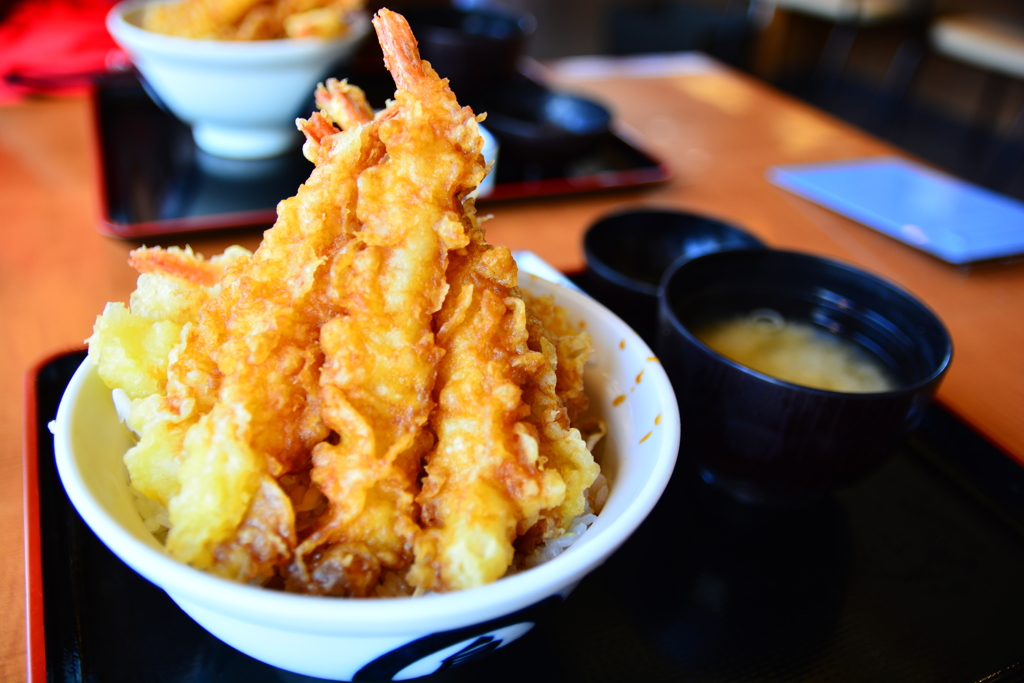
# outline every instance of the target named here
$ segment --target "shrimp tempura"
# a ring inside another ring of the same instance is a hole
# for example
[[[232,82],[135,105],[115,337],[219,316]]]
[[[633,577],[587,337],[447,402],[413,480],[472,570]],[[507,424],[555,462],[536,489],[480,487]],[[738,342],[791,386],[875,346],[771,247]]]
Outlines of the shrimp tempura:
[[[331,273],[342,314],[324,324],[319,341],[326,357],[321,377],[324,421],[339,437],[314,448],[312,478],[330,502],[329,510],[299,547],[289,577],[292,585],[311,592],[363,595],[376,584],[380,568],[401,568],[410,563],[418,527],[413,504],[422,455],[432,445],[432,436],[424,428],[434,404],[432,393],[442,352],[435,343],[432,320],[449,290],[445,278],[449,251],[467,245],[463,199],[485,176],[481,140],[473,111],[460,107],[448,85],[419,57],[416,42],[404,17],[383,9],[373,18],[387,64],[398,87],[393,102],[364,127],[385,152],[379,163],[360,172],[354,213],[361,226],[346,249],[348,260],[336,263]],[[318,122],[304,127],[312,142],[306,153],[315,154],[320,168],[334,164],[330,150],[344,147],[344,135],[320,137]],[[333,87],[321,106],[331,117],[346,118],[363,109],[342,86]]]
[[[431,419],[439,444],[426,458],[426,476],[420,498],[424,528],[416,546],[416,563],[408,574],[409,583],[424,590],[445,591],[482,585],[501,577],[513,561],[513,540],[536,523],[543,511],[563,503],[566,487],[558,470],[544,467],[537,427],[527,421],[532,410],[523,400],[522,386],[546,364],[545,356],[528,348],[527,313],[523,300],[516,295],[517,269],[508,248],[486,245],[481,229],[475,229],[472,243],[453,258],[448,272],[451,291],[438,318],[438,341],[445,350],[439,375],[439,405]]]

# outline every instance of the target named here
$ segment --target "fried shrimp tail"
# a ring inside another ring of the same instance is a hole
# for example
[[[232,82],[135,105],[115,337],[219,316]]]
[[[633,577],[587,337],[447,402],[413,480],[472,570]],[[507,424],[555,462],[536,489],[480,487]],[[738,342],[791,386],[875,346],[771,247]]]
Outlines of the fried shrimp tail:
[[[333,78],[326,81],[326,85],[320,83],[315,92],[315,100],[320,111],[313,113],[309,120],[298,118],[296,122],[298,129],[307,137],[303,147],[303,154],[311,162],[318,163],[321,141],[343,130],[347,130],[372,121],[374,113],[361,89],[348,84],[345,80],[339,81]]]
[[[326,85],[320,83],[315,92],[315,100],[319,109],[325,112],[332,121],[343,130],[371,121],[374,115],[373,110],[368,102],[364,92],[359,88],[348,84],[347,80],[339,80],[331,78],[326,81]]]

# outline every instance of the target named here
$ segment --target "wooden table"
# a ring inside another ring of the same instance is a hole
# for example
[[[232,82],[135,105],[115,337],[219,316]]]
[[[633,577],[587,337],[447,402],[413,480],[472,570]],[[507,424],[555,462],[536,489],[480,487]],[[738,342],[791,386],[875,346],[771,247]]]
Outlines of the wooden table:
[[[943,405],[1024,465],[1024,263],[989,264],[970,268],[950,266],[769,185],[764,173],[771,165],[893,153],[892,148],[756,81],[693,55],[647,60],[578,60],[559,63],[549,75],[565,87],[585,92],[611,105],[619,120],[637,132],[675,172],[671,182],[650,188],[576,197],[490,205],[489,241],[532,250],[567,273],[584,268],[581,239],[586,227],[602,214],[627,203],[705,211],[743,225],[771,246],[812,252],[852,262],[898,283],[928,303],[949,326],[955,345],[954,364],[938,395]],[[24,598],[21,466],[24,410],[22,392],[25,375],[43,356],[81,345],[106,301],[126,301],[137,276],[126,264],[128,251],[139,244],[102,237],[95,229],[98,204],[89,106],[85,98],[33,101],[0,109],[0,203],[5,246],[0,251],[0,309],[5,317],[0,352],[7,360],[0,368],[0,546],[6,549],[0,561],[0,590],[5,600],[0,622],[0,681],[25,679]],[[261,236],[256,230],[165,239],[148,243],[187,244],[210,257],[235,242],[255,249]]]

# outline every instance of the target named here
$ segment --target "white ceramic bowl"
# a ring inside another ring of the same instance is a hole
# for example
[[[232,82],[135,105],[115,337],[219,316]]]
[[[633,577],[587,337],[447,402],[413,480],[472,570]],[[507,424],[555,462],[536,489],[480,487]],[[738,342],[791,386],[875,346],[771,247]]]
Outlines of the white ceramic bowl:
[[[171,558],[146,529],[134,506],[122,457],[131,442],[124,426],[118,422],[110,393],[87,359],[73,377],[59,407],[55,429],[55,447],[58,470],[69,497],[87,524],[118,557],[165,592],[191,617],[219,639],[259,660],[296,673],[337,680],[397,680],[433,673],[443,662],[485,637],[491,650],[524,634],[546,608],[561,601],[582,578],[598,566],[630,536],[656,503],[672,473],[679,444],[679,418],[675,395],[663,369],[644,342],[618,318],[590,297],[522,272],[520,285],[538,293],[552,293],[574,320],[584,321],[595,345],[595,357],[584,375],[592,405],[604,416],[608,430],[601,463],[610,481],[610,496],[594,524],[575,544],[549,562],[472,590],[416,598],[352,599],[298,595],[234,583],[195,569]]]
[[[478,187],[474,192],[476,197],[487,197],[493,190],[497,173],[497,163],[500,146],[496,138],[486,128],[482,123],[477,126],[484,141],[482,152],[486,162],[491,163],[491,168]]]
[[[278,155],[295,148],[298,134],[295,119],[304,103],[311,100],[315,86],[332,66],[350,57],[370,30],[369,17],[362,13],[345,36],[331,39],[310,38],[249,41],[200,40],[163,35],[140,28],[139,22],[144,1],[128,0],[113,7],[107,15],[106,25],[115,42],[127,53],[161,103],[190,127],[199,148],[216,155],[237,158],[264,158]]]

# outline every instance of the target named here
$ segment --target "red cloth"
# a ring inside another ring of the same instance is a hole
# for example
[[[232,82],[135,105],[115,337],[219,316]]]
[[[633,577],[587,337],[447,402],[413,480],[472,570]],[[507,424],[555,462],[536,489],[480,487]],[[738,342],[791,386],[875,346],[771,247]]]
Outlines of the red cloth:
[[[88,85],[88,75],[105,72],[110,68],[122,68],[127,62],[124,55],[117,47],[105,28],[105,15],[114,4],[114,0],[23,0],[0,26],[0,104],[16,102],[28,95],[38,93],[63,93],[79,91]]]

